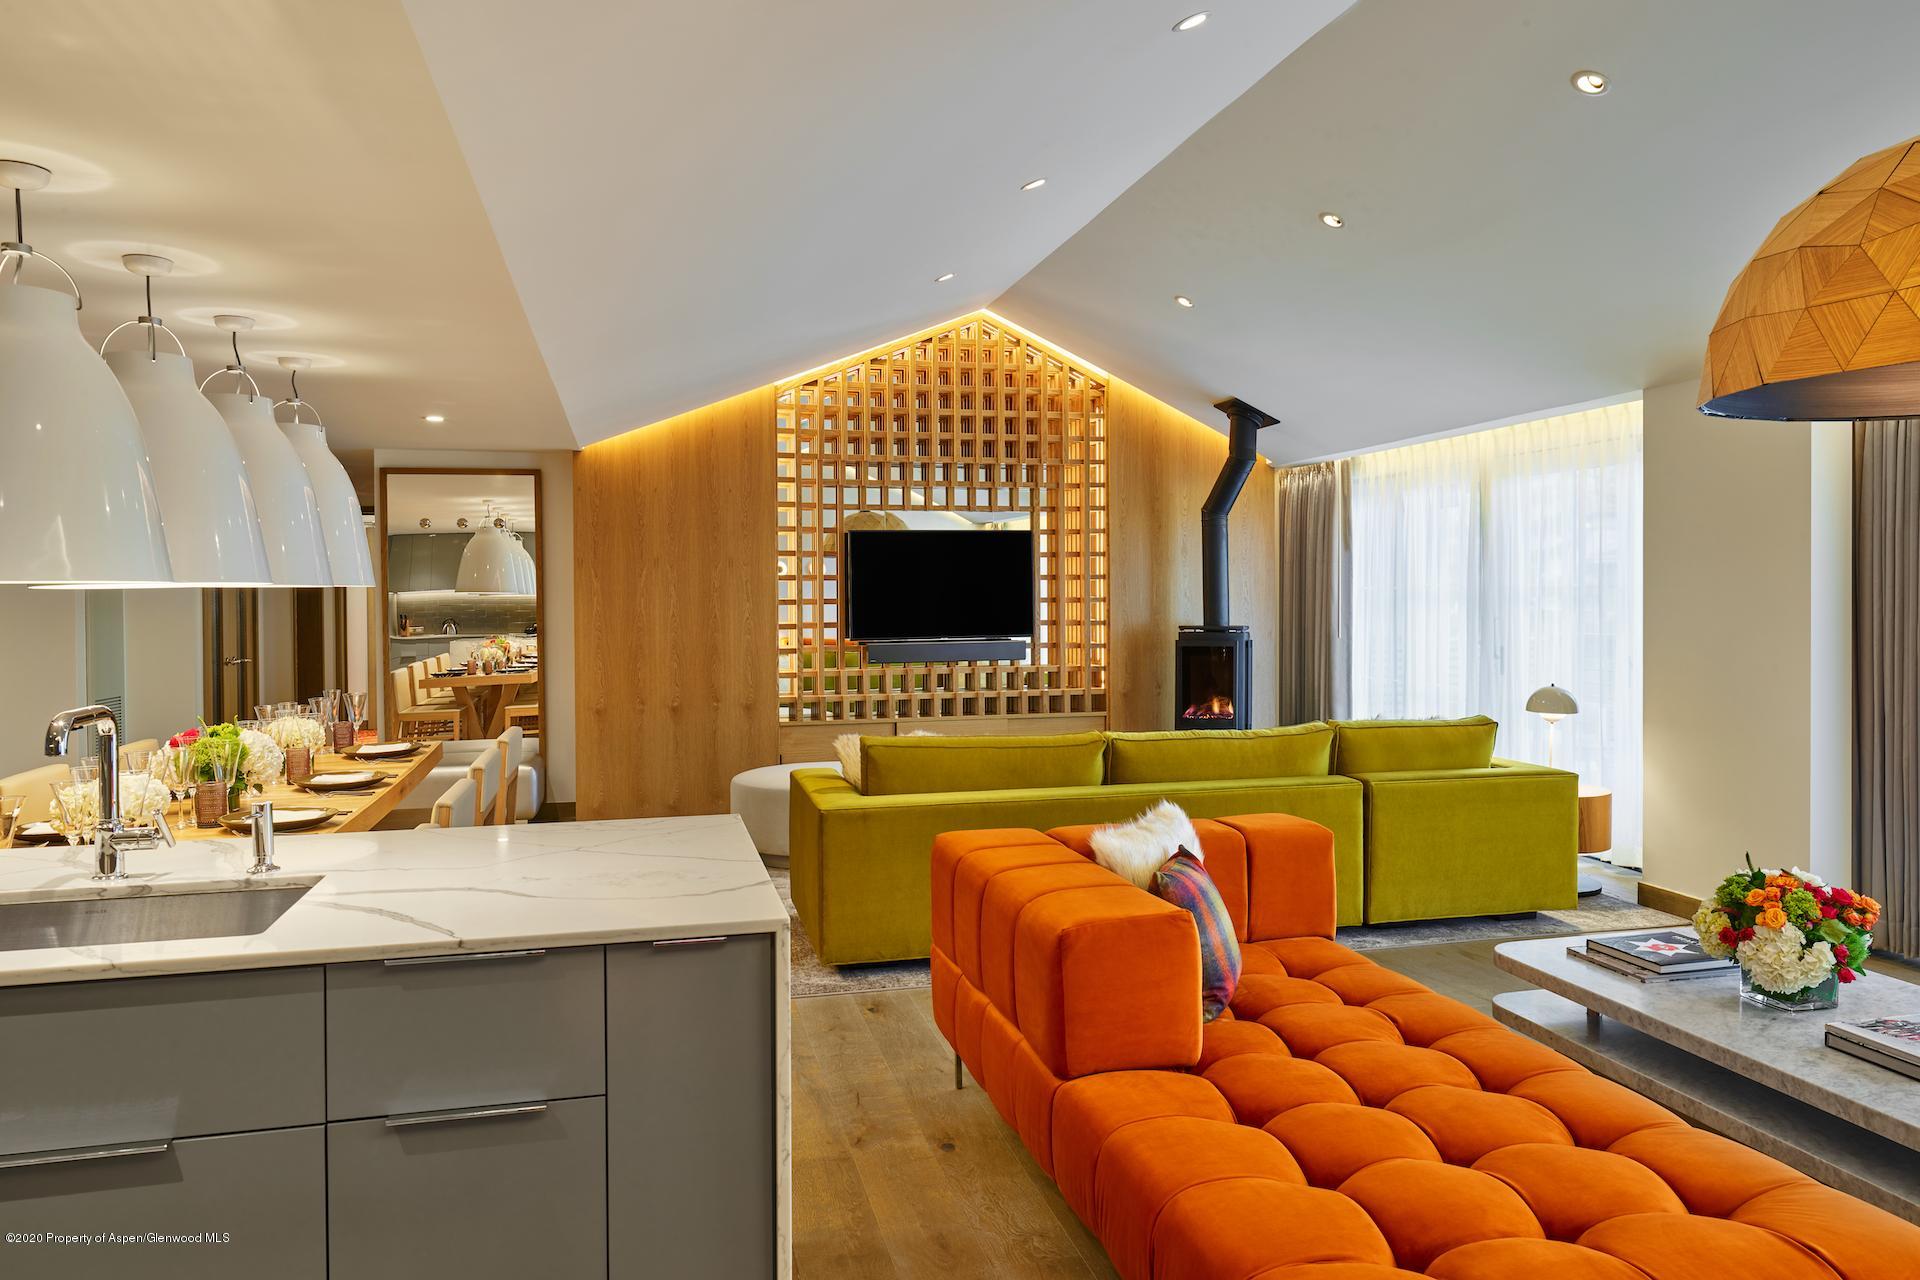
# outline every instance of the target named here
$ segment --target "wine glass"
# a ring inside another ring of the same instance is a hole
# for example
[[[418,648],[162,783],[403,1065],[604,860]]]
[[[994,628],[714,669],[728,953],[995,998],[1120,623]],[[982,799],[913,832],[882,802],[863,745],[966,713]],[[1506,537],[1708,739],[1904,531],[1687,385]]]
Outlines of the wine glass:
[[[353,736],[357,742],[361,725],[366,724],[369,694],[365,691],[355,691],[349,695],[349,711],[355,731]]]
[[[65,782],[50,782],[54,802],[50,815],[53,825],[66,839],[70,847],[92,842],[99,820],[99,792],[97,775],[89,781],[75,777]],[[83,771],[77,767],[71,773],[78,774]]]
[[[10,848],[19,824],[19,817],[25,802],[25,795],[6,794],[0,796],[0,850]]]

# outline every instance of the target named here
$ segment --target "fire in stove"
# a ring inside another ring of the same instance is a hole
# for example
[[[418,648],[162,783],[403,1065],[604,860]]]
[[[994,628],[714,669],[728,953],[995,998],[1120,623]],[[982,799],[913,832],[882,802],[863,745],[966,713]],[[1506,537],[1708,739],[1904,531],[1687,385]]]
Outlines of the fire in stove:
[[[1216,695],[1199,703],[1188,706],[1181,718],[1186,721],[1233,721],[1235,714],[1233,700],[1221,695]]]

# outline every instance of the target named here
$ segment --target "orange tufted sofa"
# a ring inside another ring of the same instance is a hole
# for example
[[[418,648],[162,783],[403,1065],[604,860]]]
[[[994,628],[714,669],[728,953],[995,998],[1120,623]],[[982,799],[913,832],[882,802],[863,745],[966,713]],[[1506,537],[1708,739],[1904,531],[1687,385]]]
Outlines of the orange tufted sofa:
[[[1281,814],[1196,822],[1208,864],[1241,936],[1245,971],[1229,1018],[1200,1023],[1198,943],[1190,917],[1095,865],[1087,856],[1090,827],[957,832],[938,837],[932,852],[932,976],[936,1022],[1126,1280],[1478,1280],[1511,1277],[1548,1280],[1911,1280],[1920,1275],[1920,1229],[1737,1143],[1693,1128],[1660,1106],[1334,942],[1333,834],[1316,824]]]

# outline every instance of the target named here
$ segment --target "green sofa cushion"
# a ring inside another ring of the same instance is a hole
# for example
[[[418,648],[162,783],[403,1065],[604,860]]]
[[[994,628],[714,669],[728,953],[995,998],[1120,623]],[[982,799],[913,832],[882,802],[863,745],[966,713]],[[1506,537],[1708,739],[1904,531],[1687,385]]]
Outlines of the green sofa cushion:
[[[1335,722],[1336,741],[1334,769],[1344,775],[1390,772],[1487,768],[1491,765],[1498,723],[1484,715],[1454,720],[1380,720]]]
[[[1248,730],[1208,730],[1108,733],[1108,782],[1115,784],[1320,776],[1330,774],[1334,731],[1329,723],[1317,721],[1302,725]]]
[[[1019,788],[1051,788],[1101,785],[1104,781],[1106,740],[1101,732],[1047,736],[884,738],[862,738],[862,792],[869,796],[986,791]]]

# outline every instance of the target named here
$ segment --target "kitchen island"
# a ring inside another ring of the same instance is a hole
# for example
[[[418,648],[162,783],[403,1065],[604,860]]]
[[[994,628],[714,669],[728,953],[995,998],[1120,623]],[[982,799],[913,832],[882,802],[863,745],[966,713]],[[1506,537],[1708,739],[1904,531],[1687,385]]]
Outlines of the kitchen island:
[[[127,881],[93,881],[88,850],[12,849],[0,857],[0,1275],[17,1276],[592,1276],[788,1275],[791,1170],[786,913],[738,818],[720,816],[279,838],[275,872],[250,876],[247,842],[214,842],[132,853]],[[217,1242],[115,1241],[146,1234],[221,1237]]]

